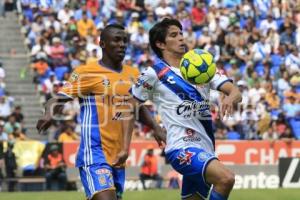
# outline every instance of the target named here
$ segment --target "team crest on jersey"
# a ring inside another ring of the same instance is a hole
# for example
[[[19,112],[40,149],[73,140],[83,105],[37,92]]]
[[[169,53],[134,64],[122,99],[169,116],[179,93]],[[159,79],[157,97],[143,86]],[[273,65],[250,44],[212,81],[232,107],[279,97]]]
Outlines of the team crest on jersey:
[[[143,86],[142,87],[148,90],[152,90],[153,88],[151,85],[141,78],[139,78],[136,83],[136,85],[135,83],[136,88]]]
[[[103,175],[102,174],[99,178],[99,182],[101,186],[103,186],[107,184],[106,179],[107,178]]]
[[[110,80],[109,79],[105,79],[102,81],[102,85],[105,87],[110,87]]]
[[[178,159],[180,163],[178,164],[182,165],[183,164],[190,165],[192,161],[191,158],[196,154],[193,152],[188,151],[190,150],[183,150],[185,151],[181,151],[177,158]]]
[[[70,82],[73,82],[78,80],[79,76],[77,73],[73,72],[72,73],[70,77]]]

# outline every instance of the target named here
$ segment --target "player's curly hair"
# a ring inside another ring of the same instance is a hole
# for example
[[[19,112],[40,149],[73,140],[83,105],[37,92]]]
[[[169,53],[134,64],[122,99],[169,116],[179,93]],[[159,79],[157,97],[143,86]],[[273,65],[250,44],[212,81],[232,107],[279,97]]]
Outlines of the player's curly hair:
[[[173,25],[178,27],[181,31],[182,30],[182,26],[180,22],[178,20],[174,19],[164,18],[163,20],[153,26],[150,30],[149,35],[149,39],[150,45],[155,54],[160,58],[162,58],[162,53],[161,49],[156,46],[156,42],[158,41],[164,43],[167,35],[167,31],[169,27]]]

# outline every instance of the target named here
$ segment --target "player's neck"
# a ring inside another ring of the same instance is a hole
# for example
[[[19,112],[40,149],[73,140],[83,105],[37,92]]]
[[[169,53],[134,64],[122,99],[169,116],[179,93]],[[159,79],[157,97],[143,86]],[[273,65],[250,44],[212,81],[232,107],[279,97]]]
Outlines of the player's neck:
[[[165,53],[163,57],[164,59],[164,61],[168,62],[166,63],[173,67],[177,67],[178,68],[180,64],[181,57],[180,55],[170,54],[172,53],[168,54],[170,53]]]
[[[122,71],[122,63],[116,63],[111,60],[112,59],[108,59],[104,57],[98,62],[101,64],[101,65],[112,70],[117,71]]]

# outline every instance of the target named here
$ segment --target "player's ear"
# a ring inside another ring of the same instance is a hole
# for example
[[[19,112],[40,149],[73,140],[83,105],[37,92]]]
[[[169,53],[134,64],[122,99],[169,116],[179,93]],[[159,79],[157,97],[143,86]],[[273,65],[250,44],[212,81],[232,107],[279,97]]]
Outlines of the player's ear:
[[[105,48],[105,44],[104,41],[102,41],[100,40],[99,44],[102,49]]]
[[[164,50],[165,48],[165,43],[158,41],[155,43],[158,48]]]

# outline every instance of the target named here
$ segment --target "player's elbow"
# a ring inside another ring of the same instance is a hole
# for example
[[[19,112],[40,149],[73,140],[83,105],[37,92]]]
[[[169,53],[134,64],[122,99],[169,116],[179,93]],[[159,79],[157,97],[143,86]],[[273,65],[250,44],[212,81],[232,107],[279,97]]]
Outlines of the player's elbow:
[[[224,186],[222,187],[226,187],[226,189],[232,189],[234,185],[235,181],[235,177],[234,173],[228,171],[228,172],[224,174],[224,175],[220,180],[220,184]]]
[[[242,102],[242,95],[240,91],[238,89],[237,94],[236,100],[237,98],[236,102],[238,103]]]

